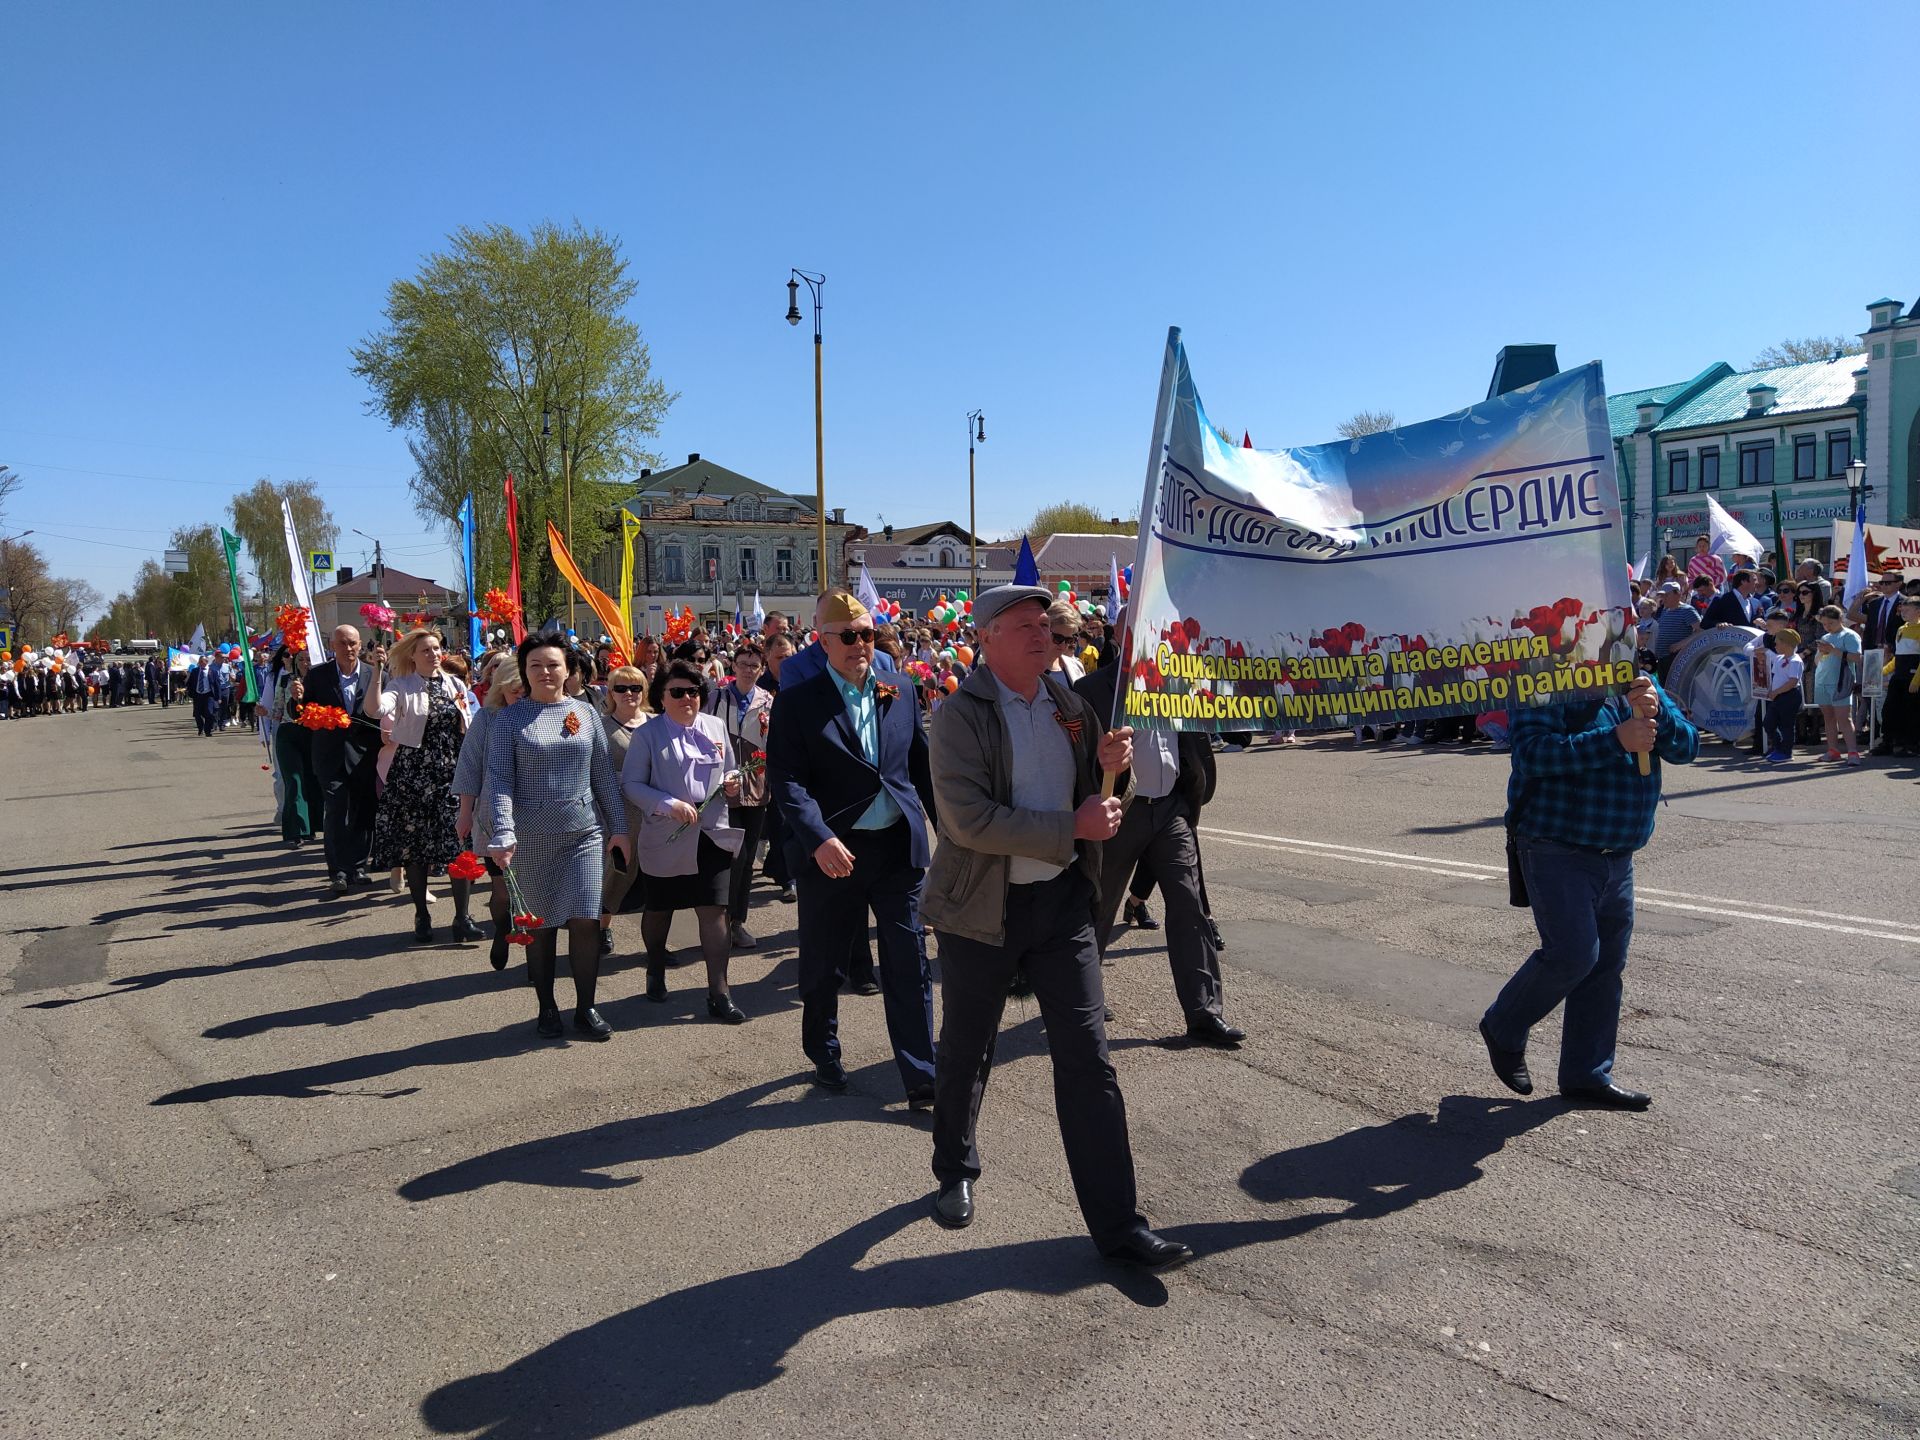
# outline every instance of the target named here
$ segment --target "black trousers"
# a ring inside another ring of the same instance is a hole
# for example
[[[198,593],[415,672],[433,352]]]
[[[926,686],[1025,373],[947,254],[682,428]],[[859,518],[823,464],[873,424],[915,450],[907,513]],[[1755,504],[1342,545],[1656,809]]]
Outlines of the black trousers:
[[[323,799],[323,845],[329,874],[348,873],[365,868],[369,853],[372,823],[375,807],[373,766],[369,762],[353,770],[338,772],[319,783]]]
[[[1218,956],[1206,918],[1206,905],[1201,882],[1198,847],[1184,800],[1177,793],[1151,800],[1137,798],[1129,805],[1118,832],[1103,845],[1102,889],[1096,912],[1096,938],[1103,954],[1110,941],[1120,905],[1137,862],[1147,859],[1165,899],[1167,951],[1178,1003],[1189,1020],[1202,1013],[1222,1014],[1223,988]]]
[[[809,857],[797,875],[799,938],[799,989],[803,1005],[802,1038],[804,1054],[817,1065],[841,1057],[837,1026],[839,992],[847,980],[850,954],[866,927],[869,908],[875,917],[879,956],[878,970],[888,1031],[903,1084],[909,1090],[934,1082],[931,978],[918,912],[924,871],[910,863],[910,834],[904,819],[882,831],[853,831],[842,839],[855,857],[851,876],[828,878]]]
[[[1051,1062],[1056,1113],[1076,1197],[1095,1245],[1107,1250],[1146,1225],[1139,1213],[1125,1105],[1108,1052],[1103,984],[1094,933],[1092,888],[1075,867],[1050,881],[1008,886],[1004,945],[995,946],[936,930],[941,966],[942,1016],[934,1113],[933,1173],[941,1185],[981,1176],[977,1123],[992,1064],[1009,981],[1017,967],[1025,971],[1042,1014]]]
[[[730,879],[728,914],[731,923],[744,924],[748,911],[748,898],[752,877],[754,861],[770,805],[739,807],[729,806],[729,825],[744,832],[745,837],[733,860]]]

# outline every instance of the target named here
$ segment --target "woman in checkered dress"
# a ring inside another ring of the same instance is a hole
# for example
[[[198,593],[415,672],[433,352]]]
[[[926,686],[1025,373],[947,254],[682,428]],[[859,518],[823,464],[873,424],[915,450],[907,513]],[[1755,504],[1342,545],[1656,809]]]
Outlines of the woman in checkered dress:
[[[625,806],[612,771],[605,731],[590,703],[563,694],[567,673],[566,652],[559,636],[529,635],[516,654],[527,697],[498,713],[489,728],[485,781],[480,810],[486,817],[490,857],[509,868],[523,900],[539,921],[528,949],[529,975],[539,1000],[538,1033],[555,1038],[563,1030],[553,992],[558,925],[568,926],[569,962],[576,994],[575,1029],[585,1038],[604,1041],[612,1032],[593,1006],[600,954],[599,924],[603,855],[625,845]]]

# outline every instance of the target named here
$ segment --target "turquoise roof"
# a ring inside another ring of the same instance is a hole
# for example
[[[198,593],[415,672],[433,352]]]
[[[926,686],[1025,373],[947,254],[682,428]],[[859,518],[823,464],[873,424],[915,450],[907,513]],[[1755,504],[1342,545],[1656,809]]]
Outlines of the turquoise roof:
[[[1748,390],[1755,385],[1768,385],[1776,390],[1775,402],[1765,413],[1770,417],[1848,407],[1855,393],[1854,372],[1861,358],[1856,353],[1829,360],[1758,369],[1729,376],[1707,387],[1664,416],[1657,429],[1661,432],[1735,423],[1751,418]]]
[[[1637,406],[1648,401],[1653,401],[1663,405],[1687,387],[1690,382],[1682,381],[1646,389],[1607,395],[1607,401],[1611,435],[1616,439],[1632,434],[1638,426]]]

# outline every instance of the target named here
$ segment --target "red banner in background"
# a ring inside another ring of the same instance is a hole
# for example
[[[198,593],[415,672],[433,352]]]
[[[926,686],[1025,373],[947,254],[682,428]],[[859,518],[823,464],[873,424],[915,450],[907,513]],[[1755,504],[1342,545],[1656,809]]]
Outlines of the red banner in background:
[[[526,631],[522,597],[518,517],[513,475],[509,471],[505,480],[506,525],[510,552],[510,567],[508,595],[513,610],[512,631],[516,645],[524,640]]]

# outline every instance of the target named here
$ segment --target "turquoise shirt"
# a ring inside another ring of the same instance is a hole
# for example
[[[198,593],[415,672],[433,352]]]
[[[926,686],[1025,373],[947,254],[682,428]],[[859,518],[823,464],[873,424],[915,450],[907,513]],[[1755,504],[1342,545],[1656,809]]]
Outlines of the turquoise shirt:
[[[853,686],[829,666],[829,672],[841,693],[866,759],[877,768],[879,764],[879,712],[873,672],[869,670],[862,686]],[[880,792],[853,828],[860,830],[884,830],[904,817],[900,808],[883,785]]]

